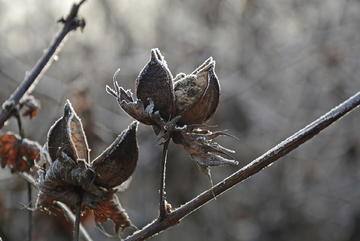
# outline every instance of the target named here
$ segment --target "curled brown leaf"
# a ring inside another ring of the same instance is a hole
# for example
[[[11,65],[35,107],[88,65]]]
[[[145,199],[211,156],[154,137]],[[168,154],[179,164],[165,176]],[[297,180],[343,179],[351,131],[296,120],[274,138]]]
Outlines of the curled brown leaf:
[[[36,142],[25,138],[22,139],[19,135],[8,132],[1,135],[0,140],[0,155],[1,165],[3,169],[7,165],[13,168],[18,171],[22,172],[29,171],[33,165],[36,158],[39,158],[39,153],[41,149],[40,145]]]
[[[99,202],[97,206],[97,208],[89,208],[91,212],[93,212],[95,219],[95,220],[98,224],[99,225],[105,222],[110,219],[111,220],[112,220],[115,225],[115,232],[118,234],[123,231],[126,227],[133,226],[127,214],[123,208],[122,208],[118,198],[113,192],[108,192],[105,194],[105,198],[104,200]]]

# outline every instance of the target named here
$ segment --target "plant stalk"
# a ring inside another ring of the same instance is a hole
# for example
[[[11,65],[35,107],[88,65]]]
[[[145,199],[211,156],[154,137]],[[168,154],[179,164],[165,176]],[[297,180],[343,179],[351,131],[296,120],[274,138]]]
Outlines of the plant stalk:
[[[166,169],[166,165],[167,155],[169,144],[171,139],[169,138],[164,142],[162,151],[161,160],[161,174],[160,193],[159,212],[159,220],[160,220],[164,219],[167,214],[166,208],[165,193],[165,189]]]
[[[81,211],[82,202],[82,198],[80,198],[80,200],[77,205],[75,217],[76,219],[75,218],[74,231],[74,239],[72,240],[76,241],[79,241],[80,234],[79,229],[80,225]]]

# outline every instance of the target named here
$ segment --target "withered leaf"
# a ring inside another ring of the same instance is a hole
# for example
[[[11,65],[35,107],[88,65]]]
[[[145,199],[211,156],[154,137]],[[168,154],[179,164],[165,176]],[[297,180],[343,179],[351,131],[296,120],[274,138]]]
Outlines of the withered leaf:
[[[123,208],[122,208],[117,196],[112,192],[107,192],[105,195],[105,200],[99,202],[97,208],[90,208],[91,212],[93,212],[95,219],[95,221],[99,224],[103,223],[107,221],[109,219],[113,221],[115,225],[115,231],[117,234],[127,227],[132,226],[131,222],[127,214]],[[101,230],[101,225],[99,225],[99,226]]]
[[[200,170],[206,175],[210,178],[211,177],[210,170],[210,166],[236,165],[239,163],[232,159],[235,159],[227,153],[232,151],[221,146],[212,140],[219,136],[223,135],[232,136],[228,134],[223,132],[215,132],[213,133],[209,131],[200,129],[186,129],[188,130],[183,129],[185,130],[175,133],[173,138],[175,143],[182,144],[185,150],[190,154],[192,159],[196,162]],[[221,157],[226,156],[227,158]]]
[[[21,113],[21,116],[29,116],[30,121],[32,119],[36,116],[36,115],[38,111],[38,109],[35,109],[31,107],[26,107],[25,111]]]
[[[98,157],[91,163],[97,175],[95,179],[95,184],[107,188],[112,188],[119,185],[128,179],[132,174],[135,170],[137,163],[139,154],[136,136],[137,122],[133,122],[127,129],[123,131],[113,143]]]
[[[40,108],[41,108],[40,103],[40,101],[36,99],[31,95],[30,96],[26,96],[28,97],[20,104],[23,105],[26,107],[24,111],[21,114],[21,116],[29,116],[29,119],[33,119],[37,113]]]
[[[39,153],[41,149],[40,145],[36,142],[25,138],[23,140],[19,135],[8,132],[1,135],[0,140],[0,155],[1,165],[3,169],[7,164],[18,171],[22,172],[29,171],[33,165],[36,158],[39,158]]]
[[[43,211],[45,211],[49,214],[55,215],[55,213],[57,210],[61,210],[61,208],[57,206],[56,201],[44,195],[40,192],[39,194],[38,192],[38,197],[36,202],[35,207],[37,210],[39,209]]]

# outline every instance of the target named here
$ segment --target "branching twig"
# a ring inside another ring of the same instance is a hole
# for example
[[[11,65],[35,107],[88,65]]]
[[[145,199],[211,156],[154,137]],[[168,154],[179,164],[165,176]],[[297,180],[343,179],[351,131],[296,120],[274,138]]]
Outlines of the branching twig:
[[[326,114],[282,142],[258,158],[236,172],[213,187],[214,196],[218,196],[237,184],[241,182],[255,174],[298,147],[300,145],[311,139],[321,131],[360,105],[360,91],[357,94],[333,109]],[[126,239],[125,241],[134,241],[145,240],[159,233],[168,228],[178,224],[181,219],[193,212],[214,198],[211,190],[207,190],[184,205],[167,214],[167,216],[163,219],[158,219]]]
[[[29,94],[32,90],[31,86],[32,87],[35,82],[35,80],[39,79],[39,75],[44,73],[46,69],[50,66],[52,57],[55,52],[58,48],[60,44],[68,33],[73,30],[79,27],[84,28],[85,24],[85,19],[80,19],[77,15],[80,5],[86,0],[82,0],[79,4],[74,4],[69,14],[66,19],[60,19],[59,22],[62,22],[64,25],[60,32],[58,33],[56,37],[51,43],[48,49],[36,64],[28,75],[26,75],[23,81],[10,97],[3,105],[0,114],[0,129],[2,128],[6,120],[10,118],[13,110],[25,94]]]

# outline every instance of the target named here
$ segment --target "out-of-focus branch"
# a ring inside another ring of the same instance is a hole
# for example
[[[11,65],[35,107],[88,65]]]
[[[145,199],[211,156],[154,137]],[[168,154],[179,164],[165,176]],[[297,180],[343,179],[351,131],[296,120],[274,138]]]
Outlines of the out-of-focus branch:
[[[213,193],[217,196],[218,196],[237,184],[241,182],[267,167],[299,146],[314,137],[321,131],[360,105],[360,92],[359,92],[318,119],[282,142],[264,154],[219,183],[213,187],[213,192],[211,190],[206,191],[170,213],[166,213],[166,216],[162,219],[158,219],[146,226],[141,230],[136,232],[124,241],[132,241],[145,240],[179,223],[181,219],[193,212],[211,200],[214,199]]]
[[[64,214],[69,221],[73,224],[75,224],[75,216],[73,213],[64,203],[57,201],[57,205],[60,206],[63,211]],[[33,185],[33,186],[37,188],[36,183],[36,182],[33,176],[25,172],[17,172],[18,176],[19,175],[29,183]],[[87,241],[92,241],[92,239],[84,227],[80,224],[80,232],[82,237]]]
[[[51,43],[49,47],[33,68],[30,73],[26,75],[23,81],[10,97],[10,98],[3,103],[2,108],[0,114],[0,129],[2,128],[6,120],[8,120],[11,116],[15,107],[19,102],[24,95],[29,94],[32,90],[35,84],[35,80],[39,80],[41,73],[42,75],[51,64],[51,60],[54,53],[59,49],[58,47],[65,37],[70,31],[75,30],[79,27],[82,29],[85,27],[85,20],[77,16],[80,5],[86,1],[82,0],[77,4],[73,4],[69,14],[66,19],[62,18],[58,21],[64,24],[62,29],[59,32],[55,38]]]

